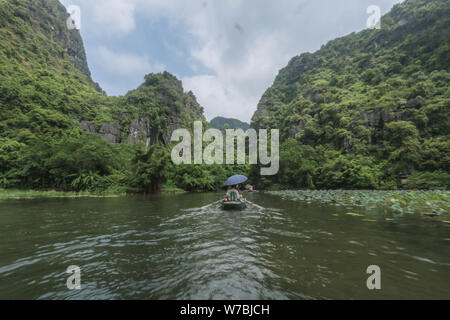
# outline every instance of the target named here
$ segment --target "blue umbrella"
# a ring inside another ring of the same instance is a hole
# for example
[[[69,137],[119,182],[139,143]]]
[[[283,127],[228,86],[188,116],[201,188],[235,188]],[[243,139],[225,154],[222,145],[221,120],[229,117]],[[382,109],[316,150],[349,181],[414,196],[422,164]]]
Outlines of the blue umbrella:
[[[242,175],[236,175],[229,177],[225,183],[226,186],[230,186],[240,184],[248,180],[248,178],[246,176]]]

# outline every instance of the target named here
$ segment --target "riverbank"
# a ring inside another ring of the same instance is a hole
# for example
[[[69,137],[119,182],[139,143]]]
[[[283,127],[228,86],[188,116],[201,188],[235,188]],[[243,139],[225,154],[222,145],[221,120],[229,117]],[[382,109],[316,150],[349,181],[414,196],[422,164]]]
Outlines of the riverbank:
[[[111,197],[117,197],[126,195],[125,190],[121,191],[116,190],[112,191],[108,191],[100,193],[94,193],[86,191],[80,192],[67,192],[52,190],[41,191],[39,190],[10,190],[0,189],[0,200],[17,199],[23,199],[46,198],[77,198],[96,197],[100,198]]]
[[[132,190],[131,191],[127,188],[124,187],[120,188],[116,188],[100,192],[91,192],[87,191],[77,192],[68,192],[53,190],[27,190],[5,189],[0,189],[0,200],[17,200],[24,199],[47,198],[109,198],[125,196],[131,194],[141,194],[143,193],[138,191]],[[162,188],[161,193],[166,194],[171,194],[186,193],[186,191],[179,188],[167,186]]]

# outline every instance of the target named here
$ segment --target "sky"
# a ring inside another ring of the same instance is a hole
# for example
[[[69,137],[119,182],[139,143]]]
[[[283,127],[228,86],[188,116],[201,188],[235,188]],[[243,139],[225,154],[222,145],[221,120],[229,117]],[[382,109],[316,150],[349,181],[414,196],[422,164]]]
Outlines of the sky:
[[[182,80],[185,91],[191,90],[205,110],[205,116],[209,120],[217,116],[231,117],[249,122],[263,93],[271,86],[279,70],[286,66],[291,58],[305,52],[314,52],[330,40],[365,29],[372,13],[367,13],[367,8],[372,5],[379,6],[382,15],[402,0],[59,0],[67,7],[79,6],[79,25],[93,79],[110,95],[123,95],[141,84],[146,74],[168,71]]]

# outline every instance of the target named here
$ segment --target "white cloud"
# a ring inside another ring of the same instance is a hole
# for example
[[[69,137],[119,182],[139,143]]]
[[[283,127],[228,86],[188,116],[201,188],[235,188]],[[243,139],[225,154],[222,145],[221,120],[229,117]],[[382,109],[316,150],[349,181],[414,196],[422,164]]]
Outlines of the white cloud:
[[[113,74],[124,76],[128,76],[144,70],[152,71],[152,67],[148,61],[146,57],[139,56],[128,53],[119,53],[115,52],[105,47],[101,46],[95,51],[98,56],[98,61],[101,61],[103,68]]]
[[[257,103],[264,92],[271,84],[279,70],[285,66],[292,57],[306,51],[314,51],[327,41],[364,27],[367,18],[365,2],[370,3],[383,1],[393,3],[394,0],[347,0],[343,1],[321,0],[286,0],[282,1],[264,0],[187,1],[177,0],[156,0],[148,1],[140,0],[140,6],[150,19],[155,18],[155,12],[168,18],[172,23],[185,31],[194,39],[189,48],[192,59],[209,70],[208,74],[198,74],[182,79],[185,87],[195,93],[200,103],[204,106],[207,118],[221,115],[238,117],[242,120],[249,121],[256,109]],[[195,72],[195,63],[191,63]],[[353,22],[348,20],[353,17]]]
[[[231,117],[248,120],[249,112],[253,111],[260,97],[258,96],[252,96],[246,93],[244,93],[232,83],[224,83],[218,76],[204,75],[182,78],[183,84],[186,90],[190,90],[194,92],[199,102],[204,106],[208,106],[205,110],[205,116],[209,119],[219,115],[227,117]]]
[[[82,11],[81,10],[82,19],[89,22],[89,26],[90,32],[100,33],[104,35],[125,35],[135,29],[136,25],[135,21],[136,1],[132,0],[81,0],[60,0],[61,3],[67,7],[71,5],[76,5],[81,7]]]
[[[135,5],[133,1],[121,0],[96,0],[94,1],[90,1],[92,4],[92,9],[94,20],[97,24],[101,24],[105,27],[103,29],[113,32],[127,33],[133,30],[136,26],[134,17],[135,11]]]
[[[303,52],[316,50],[329,40],[364,28],[367,20],[366,7],[372,4],[380,5],[385,13],[397,0],[234,0],[88,0],[72,0],[81,4],[89,22],[89,32],[115,38],[132,37],[137,27],[136,18],[145,19],[150,23],[163,19],[168,22],[168,30],[161,30],[163,43],[148,43],[148,51],[151,56],[153,46],[170,47],[170,41],[164,37],[164,33],[173,33],[186,38],[185,47],[190,56],[185,58],[185,66],[192,68],[192,76],[184,76],[182,80],[186,89],[193,91],[204,108],[208,118],[221,115],[238,117],[242,120],[249,121],[262,94],[271,84],[279,70],[287,64],[290,58]],[[127,53],[117,53],[103,47],[99,49],[100,62],[108,66],[110,70],[122,75],[138,75],[142,80],[142,75],[151,71],[162,71],[163,66],[150,64],[148,58]],[[176,75],[182,71],[168,64],[168,71]],[[172,56],[178,59],[183,56],[175,49]],[[132,53],[132,47],[126,50]],[[83,19],[83,26],[87,25]]]

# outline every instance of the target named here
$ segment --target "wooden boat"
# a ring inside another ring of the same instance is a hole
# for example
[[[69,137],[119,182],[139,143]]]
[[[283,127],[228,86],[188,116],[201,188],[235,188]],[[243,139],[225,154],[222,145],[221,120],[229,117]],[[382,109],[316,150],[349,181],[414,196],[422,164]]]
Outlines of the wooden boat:
[[[246,201],[243,199],[239,201],[228,201],[222,200],[222,208],[225,210],[244,210],[242,209],[246,208]]]

